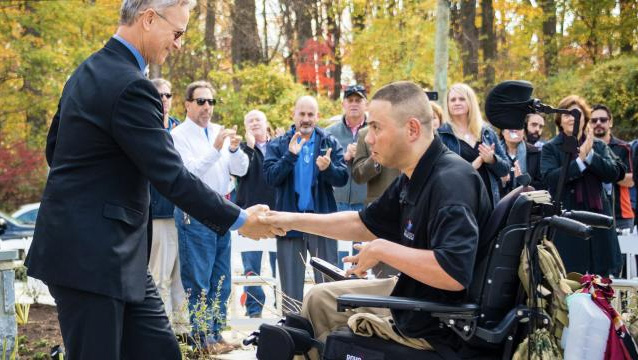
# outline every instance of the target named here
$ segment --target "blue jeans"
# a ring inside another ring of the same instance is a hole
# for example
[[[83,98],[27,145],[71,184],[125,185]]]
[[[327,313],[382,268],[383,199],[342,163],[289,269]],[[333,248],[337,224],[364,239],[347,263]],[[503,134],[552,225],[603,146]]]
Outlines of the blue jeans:
[[[337,212],[348,211],[359,211],[363,210],[366,206],[362,203],[350,204],[349,203],[337,202]],[[350,255],[348,251],[338,251],[338,262],[337,266],[342,269],[344,269],[343,257]],[[353,255],[356,255],[359,251],[353,248]]]
[[[250,316],[260,314],[262,311],[265,300],[265,294],[261,286],[247,286],[243,288],[247,295],[246,304],[247,314]],[[255,275],[261,275],[261,263],[263,251],[246,251],[241,252],[241,256],[244,269],[244,274],[248,276]],[[276,265],[277,253],[272,251],[269,254],[270,265],[273,277],[276,277]]]
[[[189,218],[190,223],[185,223],[184,213],[176,207],[174,215],[178,233],[180,265],[182,284],[189,297],[189,309],[193,336],[196,341],[207,342],[218,342],[221,338],[221,330],[225,325],[228,299],[230,294],[231,284],[230,257],[231,259],[230,233],[226,233],[220,236],[193,218]]]

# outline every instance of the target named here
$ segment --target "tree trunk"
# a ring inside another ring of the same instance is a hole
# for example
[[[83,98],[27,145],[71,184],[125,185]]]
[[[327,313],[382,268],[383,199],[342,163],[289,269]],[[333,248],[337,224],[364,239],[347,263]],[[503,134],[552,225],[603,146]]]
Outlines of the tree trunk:
[[[295,28],[297,35],[297,42],[298,46],[294,52],[296,53],[300,50],[304,48],[307,40],[312,39],[313,35],[312,28],[312,4],[307,2],[306,0],[292,0],[296,22],[295,20]]]
[[[327,19],[326,19],[328,30],[328,39],[330,39],[330,43],[334,59],[334,68],[332,78],[334,80],[334,84],[330,98],[335,101],[340,98],[341,90],[342,57],[340,49],[341,27],[341,13],[337,3],[336,5],[330,1],[327,4]]]
[[[283,26],[286,39],[286,44],[287,52],[284,59],[285,63],[295,82],[297,81],[295,56],[297,47],[295,45],[295,34],[293,20],[294,10],[293,12],[292,0],[280,0],[280,6],[283,17]]]
[[[475,24],[476,10],[476,0],[460,0],[460,14],[461,36],[461,55],[463,63],[463,73],[464,77],[467,81],[474,82],[478,79],[478,49],[479,45],[478,36],[478,30]]]
[[[448,30],[450,27],[450,4],[449,0],[437,0],[435,54],[435,89],[439,94],[439,105],[444,103],[443,99],[447,91],[447,82],[448,52]]]
[[[211,69],[216,65],[215,57],[213,56],[213,52],[217,50],[217,46],[215,34],[217,4],[217,0],[206,0],[205,28],[204,32],[205,58],[203,62],[204,66],[205,74],[208,74]]]
[[[543,57],[544,63],[543,72],[545,76],[551,76],[556,74],[556,62],[558,54],[558,46],[556,36],[557,17],[556,14],[556,5],[555,0],[540,0],[539,3],[543,11],[543,21],[542,25],[543,37]]]
[[[161,65],[157,64],[150,64],[149,67],[149,79],[161,78]]]
[[[488,88],[494,84],[495,80],[495,74],[494,63],[497,53],[497,41],[494,23],[494,13],[493,0],[482,0],[481,3],[482,10],[481,15],[481,46],[483,53],[483,57],[485,65],[484,74],[485,87]]]
[[[354,32],[353,38],[356,38],[356,36],[364,31],[367,11],[367,2],[360,2],[354,1],[351,7],[351,17],[352,25]],[[368,79],[368,74],[364,71],[355,71],[354,75],[356,83],[364,85],[367,88],[369,88]]]
[[[630,54],[633,50],[633,32],[638,26],[638,21],[636,20],[638,17],[638,1],[634,0],[619,0],[620,10],[620,52],[623,54]]]
[[[262,50],[257,28],[255,0],[235,0],[234,6],[231,12],[232,25],[231,54],[233,65],[241,68],[245,62],[256,64],[262,62]]]
[[[26,122],[29,127],[29,132],[27,140],[30,145],[38,139],[38,134],[45,133],[44,129],[47,125],[47,114],[46,109],[42,109],[37,106],[28,106],[26,109]],[[29,69],[25,69],[23,78],[22,91],[29,99],[37,104],[42,96],[42,89],[44,88],[43,79],[39,77],[40,72]],[[23,31],[24,35],[29,35],[35,38],[41,38],[41,34],[39,30],[30,26],[26,26]],[[35,13],[34,2],[24,2],[25,12],[30,13]],[[40,42],[31,40],[31,44],[36,46]],[[31,62],[28,66],[33,65]]]

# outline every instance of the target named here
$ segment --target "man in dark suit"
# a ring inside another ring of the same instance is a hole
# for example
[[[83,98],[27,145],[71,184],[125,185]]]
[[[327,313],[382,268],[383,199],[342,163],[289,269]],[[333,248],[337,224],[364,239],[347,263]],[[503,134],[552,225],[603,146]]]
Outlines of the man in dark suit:
[[[45,282],[56,302],[61,330],[69,359],[179,359],[181,355],[155,285],[147,270],[149,202],[149,180],[160,193],[200,222],[221,234],[237,228],[244,236],[255,238],[270,237],[280,233],[278,229],[261,225],[256,217],[268,207],[257,205],[244,211],[213,191],[185,169],[168,133],[162,128],[163,110],[159,94],[155,87],[143,74],[147,63],[162,64],[169,53],[180,48],[182,35],[188,23],[192,0],[123,0],[119,27],[115,36],[77,68],[65,86],[47,138],[46,157],[51,168],[42,200],[32,245],[26,261],[29,275]]]

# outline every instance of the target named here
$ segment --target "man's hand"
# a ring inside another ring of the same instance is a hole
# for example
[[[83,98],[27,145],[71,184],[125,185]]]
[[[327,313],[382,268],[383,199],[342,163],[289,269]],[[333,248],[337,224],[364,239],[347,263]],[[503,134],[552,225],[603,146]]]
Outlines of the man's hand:
[[[301,137],[301,133],[300,132],[296,132],[291,139],[290,143],[289,144],[289,151],[293,154],[297,155],[300,151],[304,144],[305,144],[306,140],[302,138],[300,142],[298,144],[297,140]]]
[[[225,140],[228,137],[232,134],[234,135],[233,130],[231,129],[226,129],[222,127],[217,135],[213,144],[213,146],[216,150],[220,151],[221,150]]]
[[[379,261],[374,254],[378,247],[382,245],[386,240],[382,239],[376,239],[369,243],[365,244],[356,244],[352,247],[360,251],[357,255],[345,257],[341,260],[345,263],[351,263],[353,266],[345,272],[347,277],[353,274],[359,277],[365,277],[367,274],[367,270],[375,266]]]
[[[352,143],[347,145],[346,151],[344,155],[344,159],[345,161],[349,161],[355,158],[356,156],[356,143]]]
[[[327,169],[331,162],[331,152],[332,148],[328,148],[325,155],[323,156],[318,156],[316,160],[316,164],[320,171],[323,171]]]
[[[246,130],[245,135],[246,143],[249,148],[254,149],[255,144],[256,140],[255,138],[250,131]]]
[[[494,152],[495,146],[496,145],[492,144],[489,146],[487,146],[481,143],[478,150],[483,161],[483,163],[489,164],[493,164],[495,161],[495,157]]]
[[[286,232],[292,230],[293,219],[291,218],[294,214],[287,212],[268,211],[258,217],[262,224],[273,226],[282,230]]]
[[[236,152],[239,147],[242,137],[239,135],[237,135],[237,125],[234,125],[232,131],[229,135],[230,141],[229,150],[232,152]]]
[[[283,236],[287,233],[280,228],[260,221],[260,217],[269,211],[269,207],[265,205],[255,205],[245,210],[249,216],[246,221],[238,230],[241,235],[257,240],[263,238],[272,238],[275,236]]]

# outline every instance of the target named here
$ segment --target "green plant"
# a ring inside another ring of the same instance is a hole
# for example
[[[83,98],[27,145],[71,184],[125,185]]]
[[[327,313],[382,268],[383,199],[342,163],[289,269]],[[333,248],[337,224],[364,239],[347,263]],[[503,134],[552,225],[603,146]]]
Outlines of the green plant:
[[[26,325],[28,322],[29,312],[30,308],[30,304],[25,304],[17,303],[15,304],[16,318],[18,325]]]
[[[3,335],[2,340],[2,348],[1,355],[2,355],[0,359],[6,359],[8,344],[9,337],[4,337]],[[14,360],[17,359],[18,343],[18,341],[19,337],[15,337],[14,340],[14,345],[9,358],[10,360]]]
[[[19,281],[26,282],[27,280],[27,268],[23,264],[15,268],[15,281]]]

